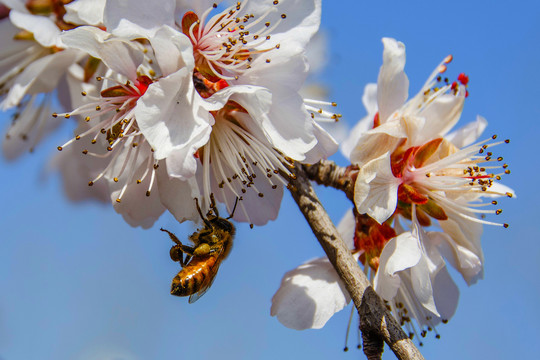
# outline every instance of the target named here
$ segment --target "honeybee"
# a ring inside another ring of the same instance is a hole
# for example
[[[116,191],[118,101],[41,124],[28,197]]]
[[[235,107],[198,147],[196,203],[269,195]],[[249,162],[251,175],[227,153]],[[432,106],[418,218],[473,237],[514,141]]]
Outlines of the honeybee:
[[[230,216],[226,218],[221,218],[215,204],[213,195],[211,195],[211,206],[213,213],[204,218],[197,198],[195,198],[196,205],[200,216],[204,223],[204,227],[190,235],[189,240],[193,243],[193,247],[182,244],[176,236],[168,230],[161,228],[160,230],[168,233],[171,240],[175,243],[170,250],[170,256],[173,261],[180,262],[182,268],[177,275],[173,278],[171,286],[171,294],[178,296],[189,296],[189,303],[194,303],[208,291],[214,280],[221,263],[228,255],[232,247],[232,242],[235,232],[235,226],[228,220],[233,217],[238,200],[237,198],[232,212]]]

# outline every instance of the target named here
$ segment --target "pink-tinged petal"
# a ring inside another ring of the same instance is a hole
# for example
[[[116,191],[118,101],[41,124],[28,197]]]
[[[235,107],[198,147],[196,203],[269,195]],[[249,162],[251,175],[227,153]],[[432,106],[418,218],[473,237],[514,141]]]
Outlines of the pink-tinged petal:
[[[106,0],[78,0],[65,5],[64,6],[66,13],[64,16],[64,21],[75,24],[99,25],[103,23],[103,14],[105,6]]]
[[[111,37],[109,33],[95,27],[89,26],[82,26],[62,33],[61,38],[64,44],[68,47],[81,50],[96,58],[100,59],[111,69],[133,80],[137,79],[137,68],[143,61],[143,53],[137,49],[127,41]]]
[[[350,298],[340,278],[326,257],[310,261],[293,270],[286,273],[283,278],[280,287],[272,299],[271,316],[277,316],[278,320],[286,327],[298,330],[302,330],[312,328],[317,329],[322,328],[335,313],[341,310],[350,302]]]
[[[404,44],[393,39],[389,38],[383,38],[384,49],[383,54],[383,64],[381,67],[378,78],[378,94],[377,94],[379,114],[381,123],[386,122],[392,113],[401,107],[405,102],[408,97],[409,80],[404,72],[405,60],[405,48]]]
[[[182,69],[150,85],[144,95],[140,98],[134,111],[141,131],[155,151],[154,155],[156,159],[164,159],[174,153],[179,162],[183,157],[184,161],[175,164],[174,175],[180,178],[187,178],[193,176],[196,160],[193,156],[197,150],[207,142],[211,132],[211,125],[213,120],[209,112],[203,108],[205,102],[195,91],[191,75],[187,68]]]
[[[468,124],[461,128],[445,136],[445,139],[449,141],[458,148],[463,148],[475,142],[481,135],[484,131],[488,124],[486,119],[481,116],[477,116],[476,121]]]
[[[341,144],[341,152],[346,158],[350,159],[353,151],[363,134],[373,127],[374,121],[374,117],[378,110],[376,98],[377,92],[377,84],[372,83],[365,85],[362,101],[367,111],[367,115],[356,124],[350,132],[348,136]]]
[[[184,67],[191,71],[194,67],[193,47],[188,37],[174,29],[167,26],[163,26],[156,31],[155,36],[150,39],[154,54],[164,76],[169,75]]]
[[[147,38],[151,37],[157,29],[163,25],[174,27],[174,20],[176,4],[176,0],[160,0],[158,4],[152,1],[130,0],[108,0],[105,7],[104,23],[108,31],[118,36],[133,39],[142,37]]]
[[[8,94],[1,105],[2,109],[6,110],[19,104],[25,95],[49,92],[55,89],[61,77],[65,74],[67,70],[79,57],[80,53],[74,50],[67,50],[48,55],[37,60],[28,65],[20,75],[16,78],[14,83],[10,89]]]
[[[393,176],[390,164],[390,154],[386,153],[364,165],[359,171],[355,185],[354,194],[354,201],[357,209],[360,214],[367,214],[381,224],[389,218],[395,211],[397,204],[397,191],[401,181]]]
[[[45,47],[57,46],[62,47],[62,43],[59,40],[60,30],[56,24],[50,19],[44,16],[38,16],[27,13],[12,10],[9,15],[12,23],[16,26],[27,31],[31,32],[38,43]]]
[[[441,320],[450,319],[456,311],[459,298],[459,290],[446,269],[447,268],[442,268],[437,274],[433,282],[433,294],[437,310],[440,316]],[[438,320],[433,321],[433,325],[437,325]]]

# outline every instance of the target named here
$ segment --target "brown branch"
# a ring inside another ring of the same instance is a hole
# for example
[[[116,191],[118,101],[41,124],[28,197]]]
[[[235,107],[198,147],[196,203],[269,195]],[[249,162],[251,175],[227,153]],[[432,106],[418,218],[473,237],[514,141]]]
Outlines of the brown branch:
[[[365,342],[364,351],[368,359],[380,359],[382,352],[382,341],[386,342],[399,360],[420,359],[425,359],[404,332],[399,324],[392,316],[381,299],[372,288],[369,281],[343,241],[319,200],[306,174],[301,165],[296,164],[294,171],[297,179],[292,180],[289,187],[291,194],[301,210],[318,240],[346,287],[353,301],[360,316],[360,326]]]
[[[302,165],[307,177],[311,180],[321,185],[332,187],[337,189],[343,191],[352,202],[354,198],[354,184],[358,171],[358,167],[355,165],[351,165],[347,167],[341,167],[337,165],[332,161],[326,160],[322,160],[317,163],[310,165]]]

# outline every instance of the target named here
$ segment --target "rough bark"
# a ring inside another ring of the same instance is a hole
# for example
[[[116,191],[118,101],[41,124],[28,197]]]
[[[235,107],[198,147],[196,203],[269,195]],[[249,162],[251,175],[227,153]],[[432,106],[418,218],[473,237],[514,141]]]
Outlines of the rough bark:
[[[360,327],[364,341],[364,352],[369,359],[380,359],[383,348],[383,341],[387,343],[398,359],[425,359],[402,329],[400,325],[392,316],[381,299],[372,288],[369,281],[345,244],[319,200],[302,166],[297,164],[294,170],[296,178],[291,180],[289,188],[293,197],[310,226],[312,230],[346,287],[360,316]],[[333,181],[340,178],[335,171]],[[350,187],[351,183],[345,186]],[[329,166],[327,170],[333,167]]]

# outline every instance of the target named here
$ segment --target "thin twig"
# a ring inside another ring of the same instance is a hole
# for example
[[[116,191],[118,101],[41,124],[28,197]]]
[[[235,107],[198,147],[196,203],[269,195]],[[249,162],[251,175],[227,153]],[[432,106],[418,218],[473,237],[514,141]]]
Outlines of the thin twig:
[[[425,359],[404,332],[399,324],[392,316],[381,299],[372,288],[370,283],[342,239],[319,200],[301,165],[297,164],[294,170],[297,179],[292,180],[289,188],[293,197],[325,252],[342,280],[354,303],[361,319],[360,327],[364,338],[368,344],[368,354],[364,351],[369,359],[378,359],[382,353],[381,346],[376,344],[382,344],[381,339],[386,342],[399,360]]]

